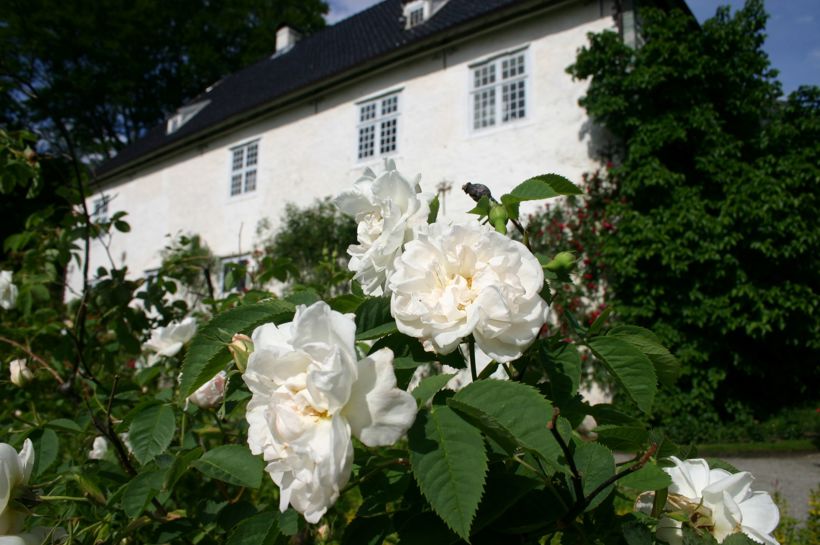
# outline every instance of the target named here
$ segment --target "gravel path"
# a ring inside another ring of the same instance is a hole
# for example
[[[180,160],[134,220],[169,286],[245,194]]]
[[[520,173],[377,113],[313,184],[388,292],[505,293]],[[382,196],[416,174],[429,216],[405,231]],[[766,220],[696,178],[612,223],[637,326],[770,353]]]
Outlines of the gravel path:
[[[810,491],[820,486],[820,452],[776,457],[728,457],[722,458],[740,470],[750,471],[756,478],[754,488],[770,492],[779,491],[788,503],[788,511],[791,516],[802,521],[808,520],[808,504]]]

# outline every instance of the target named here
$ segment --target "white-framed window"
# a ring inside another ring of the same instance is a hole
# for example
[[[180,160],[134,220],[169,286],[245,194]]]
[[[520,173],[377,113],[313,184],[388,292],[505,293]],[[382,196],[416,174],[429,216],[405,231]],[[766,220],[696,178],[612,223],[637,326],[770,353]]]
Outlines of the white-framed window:
[[[100,197],[93,200],[92,207],[92,221],[95,223],[104,223],[108,221],[110,195],[101,195]]]
[[[250,285],[250,277],[248,269],[250,262],[250,255],[242,255],[223,258],[220,261],[220,270],[219,285],[222,293],[225,294],[233,292],[245,291]]]
[[[230,187],[230,196],[235,196],[254,191],[257,189],[258,140],[235,147],[230,149],[231,164]]]
[[[471,66],[471,126],[473,130],[480,130],[526,118],[528,103],[528,83],[527,50],[517,50]]]
[[[404,4],[403,9],[403,15],[406,21],[406,28],[409,29],[421,24],[429,18],[432,14],[432,6],[430,0],[414,0]]]
[[[359,161],[389,154],[396,151],[398,138],[399,94],[393,93],[359,104],[358,143],[358,156]]]

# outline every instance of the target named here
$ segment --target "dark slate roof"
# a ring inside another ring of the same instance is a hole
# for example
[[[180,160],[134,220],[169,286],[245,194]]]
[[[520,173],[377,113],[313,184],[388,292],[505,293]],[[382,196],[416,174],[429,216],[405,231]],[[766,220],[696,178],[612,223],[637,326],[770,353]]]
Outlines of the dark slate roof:
[[[449,0],[431,19],[416,27],[407,30],[400,19],[402,15],[402,0],[386,0],[368,9],[302,39],[289,51],[282,55],[265,59],[223,79],[209,91],[194,99],[191,104],[208,99],[210,103],[174,133],[167,135],[165,122],[153,128],[143,137],[121,151],[97,170],[97,178],[105,178],[149,155],[171,148],[204,134],[214,127],[246,113],[255,111],[270,103],[330,78],[344,74],[362,65],[426,40],[439,34],[517,3],[522,0]]]
[[[427,44],[434,46],[438,38],[474,22],[480,24],[482,18],[519,4],[523,7],[548,4],[549,0],[534,1],[520,0],[450,0],[436,13],[421,25],[406,30],[402,20],[402,0],[386,0],[357,14],[302,39],[289,51],[281,55],[264,59],[238,72],[228,76],[188,104],[206,100],[211,102],[173,134],[166,134],[166,123],[159,125],[97,169],[97,178],[101,181],[154,155],[182,147],[217,130],[223,126],[255,114],[265,107],[338,77],[344,77],[367,65]],[[688,10],[683,0],[655,0],[656,5],[671,4]]]

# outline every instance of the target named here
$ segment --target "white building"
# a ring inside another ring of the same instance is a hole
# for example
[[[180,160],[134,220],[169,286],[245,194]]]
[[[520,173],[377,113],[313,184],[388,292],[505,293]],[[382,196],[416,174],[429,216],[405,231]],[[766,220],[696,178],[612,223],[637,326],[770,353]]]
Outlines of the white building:
[[[384,158],[392,157],[405,175],[422,174],[422,189],[434,193],[440,181],[450,181],[453,188],[444,198],[448,217],[467,211],[474,203],[458,189],[467,181],[487,184],[497,196],[537,173],[556,172],[574,180],[596,166],[588,119],[576,102],[585,92],[585,83],[573,81],[566,72],[589,33],[613,28],[629,39],[634,33],[632,2],[621,0],[387,0],[311,36],[301,37],[286,26],[277,33],[273,56],[220,81],[98,170],[96,194],[89,198],[90,209],[102,215],[124,210],[133,230],[115,235],[108,250],[115,261],[123,260],[134,276],[158,267],[167,233],[199,233],[218,257],[229,258],[252,251],[257,221],[266,217],[275,225],[287,201],[303,205],[351,186],[366,166],[378,171]],[[96,243],[91,270],[108,263],[106,252]],[[656,1],[651,3],[686,8],[683,0]]]

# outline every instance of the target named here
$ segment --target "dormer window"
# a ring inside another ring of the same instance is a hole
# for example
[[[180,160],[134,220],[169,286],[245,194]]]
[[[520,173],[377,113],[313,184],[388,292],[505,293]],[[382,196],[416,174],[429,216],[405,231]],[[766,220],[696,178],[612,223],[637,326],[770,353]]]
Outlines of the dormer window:
[[[406,28],[409,29],[420,25],[428,19],[432,14],[432,4],[431,0],[411,0],[413,1],[406,2],[403,7],[403,15],[406,22]]]
[[[174,133],[210,103],[210,100],[206,100],[180,108],[175,114],[167,120],[166,129],[166,134],[170,135]]]

